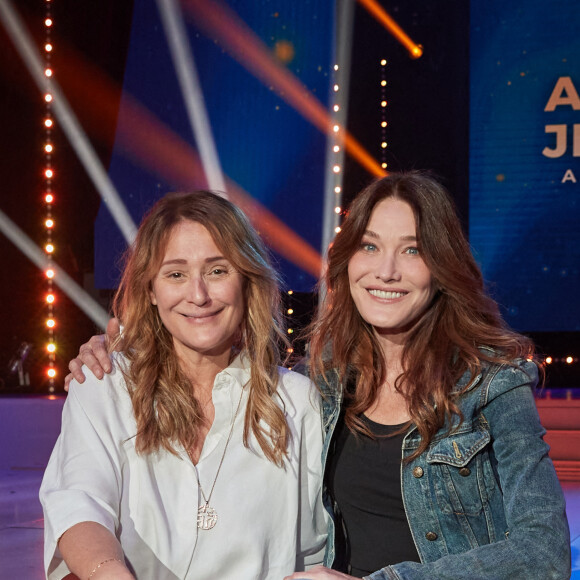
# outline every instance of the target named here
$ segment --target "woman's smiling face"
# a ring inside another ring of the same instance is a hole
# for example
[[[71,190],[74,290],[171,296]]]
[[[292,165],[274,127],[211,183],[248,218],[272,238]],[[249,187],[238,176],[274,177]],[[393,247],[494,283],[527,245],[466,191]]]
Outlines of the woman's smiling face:
[[[177,355],[189,358],[198,354],[212,356],[228,356],[242,322],[245,310],[243,278],[218,248],[208,230],[202,224],[186,220],[176,225],[170,235],[161,266],[152,283],[150,294],[151,301],[157,308],[163,324],[172,336]]]
[[[434,295],[434,286],[431,274],[419,253],[415,219],[412,209],[406,202],[393,198],[387,198],[377,204],[373,210],[359,248],[349,261],[348,272],[351,295],[360,314],[365,321],[374,327],[379,335],[395,335],[408,332],[429,307]]]

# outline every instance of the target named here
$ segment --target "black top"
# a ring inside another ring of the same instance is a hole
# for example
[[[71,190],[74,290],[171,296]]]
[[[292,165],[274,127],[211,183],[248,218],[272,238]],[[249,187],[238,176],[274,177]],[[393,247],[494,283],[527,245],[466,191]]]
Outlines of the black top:
[[[372,439],[362,434],[355,435],[340,421],[336,429],[333,449],[326,474],[328,489],[337,505],[343,521],[347,541],[349,572],[353,576],[362,577],[389,565],[405,561],[420,561],[410,530],[403,506],[400,477],[403,433],[386,438],[402,426],[377,424],[362,414],[361,418],[376,438]]]

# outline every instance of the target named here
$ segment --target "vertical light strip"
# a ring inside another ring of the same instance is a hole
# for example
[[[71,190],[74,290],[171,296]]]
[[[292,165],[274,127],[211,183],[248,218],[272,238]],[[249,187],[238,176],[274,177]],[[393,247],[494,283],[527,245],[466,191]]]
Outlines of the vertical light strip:
[[[334,44],[335,62],[329,99],[333,121],[332,128],[327,138],[327,147],[325,181],[325,190],[323,216],[323,228],[321,244],[321,253],[325,258],[327,250],[340,226],[342,206],[344,155],[344,139],[346,131],[352,41],[354,13],[354,0],[345,0],[338,3],[337,16],[337,23]],[[321,294],[325,290],[321,286]]]
[[[388,144],[387,139],[387,108],[388,104],[387,97],[387,91],[386,68],[388,63],[386,59],[382,59],[380,62],[381,69],[380,92],[381,96],[380,109],[380,116],[381,120],[380,124],[381,128],[381,157],[380,155],[382,169],[387,170],[387,148]]]
[[[53,237],[53,232],[55,224],[53,213],[54,196],[53,183],[55,177],[54,160],[53,156],[54,152],[53,132],[55,128],[52,109],[53,97],[52,87],[54,72],[52,66],[52,56],[54,48],[52,31],[54,24],[51,0],[45,0],[44,39],[43,53],[44,57],[45,90],[43,95],[44,105],[44,112],[42,119],[44,130],[44,139],[43,148],[44,158],[43,183],[44,227],[45,239],[44,250],[47,258],[44,272],[46,283],[46,293],[43,299],[46,304],[46,326],[48,335],[46,349],[48,360],[48,367],[46,371],[49,393],[53,393],[55,389],[55,379],[57,375],[56,360],[56,351],[57,347],[55,338],[57,322],[55,316],[56,295],[53,281],[55,274],[53,259],[55,249]]]

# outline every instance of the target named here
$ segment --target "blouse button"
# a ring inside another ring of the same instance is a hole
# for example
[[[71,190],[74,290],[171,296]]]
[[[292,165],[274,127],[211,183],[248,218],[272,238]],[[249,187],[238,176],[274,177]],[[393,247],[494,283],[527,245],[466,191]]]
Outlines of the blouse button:
[[[466,477],[470,475],[470,469],[466,467],[462,467],[464,468],[459,469],[459,474],[464,477]]]
[[[433,541],[437,539],[437,534],[433,532],[427,532],[425,536],[428,541]]]
[[[415,478],[420,478],[423,476],[424,472],[424,471],[420,466],[416,466],[413,470],[412,473]]]

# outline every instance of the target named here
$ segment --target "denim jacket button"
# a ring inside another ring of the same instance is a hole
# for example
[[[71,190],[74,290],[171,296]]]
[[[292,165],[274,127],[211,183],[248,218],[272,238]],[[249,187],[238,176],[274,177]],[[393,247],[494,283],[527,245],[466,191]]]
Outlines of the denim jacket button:
[[[433,532],[427,532],[425,535],[425,536],[428,541],[433,541],[437,539],[437,534]]]
[[[412,473],[415,478],[420,478],[423,476],[424,472],[424,471],[420,466],[416,466],[413,470]]]
[[[459,474],[464,477],[465,477],[469,476],[471,472],[469,468],[465,467],[464,467],[460,469],[459,470]]]

